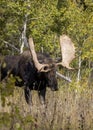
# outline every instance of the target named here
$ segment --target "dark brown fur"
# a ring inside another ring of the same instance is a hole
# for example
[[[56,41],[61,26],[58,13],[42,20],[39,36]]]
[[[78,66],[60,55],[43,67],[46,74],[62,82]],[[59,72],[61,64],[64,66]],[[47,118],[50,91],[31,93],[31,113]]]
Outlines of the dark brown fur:
[[[49,65],[51,68],[52,69],[48,72],[38,72],[35,66],[31,57],[30,51],[25,51],[24,53],[18,56],[5,56],[3,63],[1,67],[1,80],[2,80],[7,76],[8,72],[13,74],[14,78],[15,76],[19,76],[20,77],[22,81],[20,83],[16,78],[16,80],[15,84],[20,87],[25,86],[24,88],[25,98],[28,104],[32,103],[31,102],[31,95],[30,91],[33,90],[37,90],[40,98],[41,98],[42,103],[45,103],[45,99],[46,87],[48,87],[52,88],[50,89],[54,91],[58,90],[56,75],[56,68],[54,64],[54,62],[50,57],[49,55],[40,53],[37,54],[38,59],[40,63],[45,63],[49,64]],[[6,64],[5,66],[4,68],[4,64]]]

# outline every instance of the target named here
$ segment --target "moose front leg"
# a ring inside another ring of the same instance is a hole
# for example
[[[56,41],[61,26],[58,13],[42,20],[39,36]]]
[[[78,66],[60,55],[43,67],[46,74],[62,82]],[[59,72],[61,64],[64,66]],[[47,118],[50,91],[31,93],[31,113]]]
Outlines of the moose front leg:
[[[24,91],[25,97],[27,104],[32,105],[32,102],[31,91],[29,87],[25,86]]]
[[[39,97],[41,104],[45,104],[45,100],[46,90],[46,86],[45,88],[39,91],[38,92]]]

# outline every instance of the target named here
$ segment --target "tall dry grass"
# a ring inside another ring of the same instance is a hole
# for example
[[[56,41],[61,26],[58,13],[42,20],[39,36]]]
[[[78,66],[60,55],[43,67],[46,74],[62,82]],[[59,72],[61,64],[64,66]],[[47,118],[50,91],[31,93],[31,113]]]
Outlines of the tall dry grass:
[[[23,89],[19,88],[15,88],[14,93],[12,96],[6,98],[5,106],[1,106],[0,109],[0,130],[93,130],[93,88],[85,87],[84,89],[84,86],[78,86],[82,88],[77,89],[75,85],[74,86],[74,87],[67,85],[69,84],[62,85],[62,83],[58,85],[60,86],[59,91],[55,92],[53,92],[48,89],[46,95],[46,104],[45,106],[40,104],[40,102],[38,98],[37,92],[35,91],[32,92],[32,98],[33,104],[32,106],[28,106],[25,101],[24,96]]]

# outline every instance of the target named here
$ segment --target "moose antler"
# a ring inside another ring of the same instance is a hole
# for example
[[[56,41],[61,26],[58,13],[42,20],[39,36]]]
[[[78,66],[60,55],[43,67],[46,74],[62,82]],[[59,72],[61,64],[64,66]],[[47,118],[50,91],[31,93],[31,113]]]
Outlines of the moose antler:
[[[69,69],[74,69],[69,66],[69,65],[71,62],[75,57],[75,48],[73,43],[70,38],[66,35],[62,35],[61,37],[60,35],[60,42],[61,52],[62,58],[62,62],[58,63],[57,64],[57,65],[61,65]]]
[[[43,64],[39,63],[38,58],[37,60],[37,56],[35,50],[34,43],[32,38],[29,38],[29,45],[32,56],[34,64],[35,64],[35,66],[39,72],[47,72],[51,69],[49,69],[49,65],[47,64]]]

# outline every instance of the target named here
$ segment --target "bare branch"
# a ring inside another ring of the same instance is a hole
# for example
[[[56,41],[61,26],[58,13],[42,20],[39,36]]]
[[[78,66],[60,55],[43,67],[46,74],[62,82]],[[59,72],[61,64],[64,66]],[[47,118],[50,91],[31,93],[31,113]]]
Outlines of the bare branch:
[[[7,42],[8,41],[2,41],[9,46],[14,49],[18,52],[20,52],[20,50],[13,45]]]
[[[61,78],[71,83],[73,81],[71,79],[57,72],[56,71],[56,75]]]

